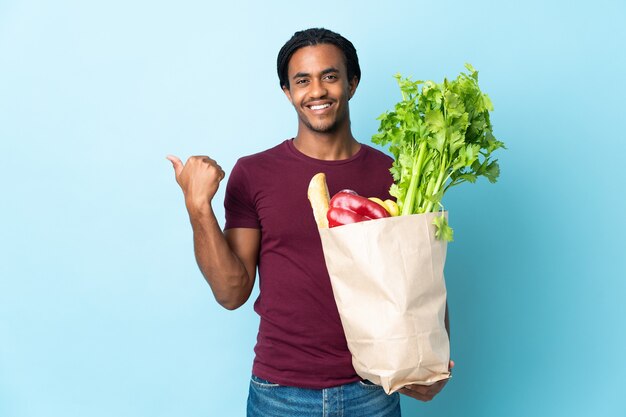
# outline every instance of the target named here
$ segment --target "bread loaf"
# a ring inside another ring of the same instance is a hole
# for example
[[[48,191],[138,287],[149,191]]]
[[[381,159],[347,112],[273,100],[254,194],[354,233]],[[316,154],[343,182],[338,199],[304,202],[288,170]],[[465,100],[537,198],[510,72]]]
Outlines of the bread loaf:
[[[327,214],[329,207],[329,202],[330,198],[328,188],[327,189],[326,177],[324,173],[318,173],[312,177],[308,189],[308,198],[312,207],[315,220],[319,228],[328,228],[328,223]]]

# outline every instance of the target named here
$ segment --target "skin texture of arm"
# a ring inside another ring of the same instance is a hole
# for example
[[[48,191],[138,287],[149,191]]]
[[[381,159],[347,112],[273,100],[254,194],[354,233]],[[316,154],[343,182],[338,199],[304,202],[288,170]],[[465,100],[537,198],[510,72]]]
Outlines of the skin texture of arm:
[[[208,284],[209,284],[217,302],[226,309],[233,310],[244,304],[249,297],[254,283],[260,243],[260,229],[236,228],[222,232],[211,206],[211,202],[225,174],[219,165],[207,156],[192,156],[184,165],[176,156],[168,156],[174,167],[177,182],[181,186],[193,231],[194,251],[198,266]]]
[[[208,284],[209,284],[217,302],[226,309],[233,310],[244,304],[250,296],[254,284],[260,243],[260,229],[241,228],[229,229],[222,232],[213,213],[209,215],[202,215],[190,213],[190,220],[192,225],[195,257],[199,268]]]

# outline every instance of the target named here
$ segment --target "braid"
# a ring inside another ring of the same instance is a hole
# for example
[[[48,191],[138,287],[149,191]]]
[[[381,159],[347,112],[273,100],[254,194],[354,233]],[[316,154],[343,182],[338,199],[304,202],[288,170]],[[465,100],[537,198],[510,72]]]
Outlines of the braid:
[[[348,40],[339,34],[323,28],[312,28],[305,30],[296,32],[292,37],[280,50],[277,59],[277,71],[281,88],[284,87],[289,88],[288,71],[288,64],[293,54],[299,49],[303,47],[321,44],[332,44],[339,48],[343,53],[346,63],[348,78],[350,81],[355,75],[360,81],[361,73],[355,46]]]

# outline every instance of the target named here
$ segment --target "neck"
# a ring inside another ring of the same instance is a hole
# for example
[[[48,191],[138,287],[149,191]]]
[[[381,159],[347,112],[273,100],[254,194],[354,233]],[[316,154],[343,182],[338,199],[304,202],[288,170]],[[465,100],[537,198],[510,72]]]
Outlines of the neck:
[[[349,119],[339,124],[336,129],[330,132],[317,132],[309,128],[301,120],[298,127],[298,134],[294,139],[293,143],[297,150],[312,158],[322,160],[341,160],[350,158],[358,152],[361,146],[352,134]]]
[[[350,158],[358,152],[361,146],[359,142],[354,138],[350,132],[346,135],[310,132],[306,132],[306,134],[302,134],[302,132],[298,132],[298,134],[294,139],[293,143],[297,150],[312,158],[322,160],[341,160]]]

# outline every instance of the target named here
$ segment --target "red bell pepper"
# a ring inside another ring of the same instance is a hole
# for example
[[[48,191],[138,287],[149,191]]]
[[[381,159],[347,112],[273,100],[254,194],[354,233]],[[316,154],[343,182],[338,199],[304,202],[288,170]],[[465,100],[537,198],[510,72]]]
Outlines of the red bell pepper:
[[[390,213],[377,203],[358,195],[350,190],[343,190],[338,193],[330,200],[329,207],[327,214],[327,218],[329,222],[329,227],[333,227],[368,220],[390,217]]]

